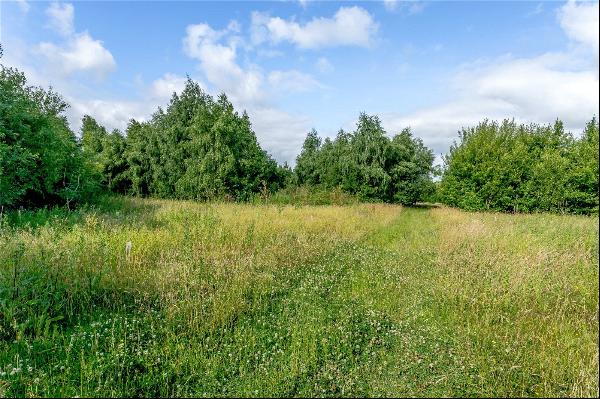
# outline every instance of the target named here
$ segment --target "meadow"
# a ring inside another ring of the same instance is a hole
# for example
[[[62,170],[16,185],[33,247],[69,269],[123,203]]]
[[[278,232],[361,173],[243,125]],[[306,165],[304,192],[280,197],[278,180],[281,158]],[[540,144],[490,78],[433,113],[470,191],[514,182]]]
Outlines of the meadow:
[[[445,396],[598,396],[598,270],[598,217],[534,214],[471,213],[445,207],[405,207],[387,204],[305,205],[213,203],[108,197],[99,204],[70,212],[42,211],[4,214],[0,220],[0,396]]]

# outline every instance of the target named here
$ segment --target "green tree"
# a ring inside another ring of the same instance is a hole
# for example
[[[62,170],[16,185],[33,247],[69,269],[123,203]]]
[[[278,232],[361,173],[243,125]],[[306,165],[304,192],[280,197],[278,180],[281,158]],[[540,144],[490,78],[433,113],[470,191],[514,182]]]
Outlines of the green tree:
[[[361,113],[357,125],[357,129],[353,135],[351,145],[354,162],[358,169],[357,178],[357,189],[356,194],[365,199],[376,199],[389,200],[388,195],[390,188],[391,178],[386,168],[386,157],[388,153],[389,141],[378,117]]]
[[[439,192],[442,202],[465,209],[474,210],[492,210],[510,212],[528,212],[541,211],[583,213],[597,212],[598,202],[598,154],[597,123],[594,118],[587,126],[583,136],[577,140],[565,130],[562,122],[558,120],[552,125],[519,125],[512,121],[506,120],[500,123],[485,121],[474,128],[463,129],[459,134],[459,142],[454,144],[444,159],[445,166]]]
[[[432,180],[434,155],[432,151],[424,145],[420,139],[413,138],[410,128],[406,128],[392,139],[389,152],[387,156],[389,172],[391,179],[391,191],[389,195],[393,198],[394,202],[398,202],[402,204],[413,204],[426,198],[432,194],[434,190],[434,185]]]
[[[580,139],[574,145],[573,151],[569,153],[569,161],[573,166],[568,180],[570,191],[567,200],[568,208],[582,210],[583,213],[598,213],[599,205],[599,126],[597,118],[593,117],[587,124]]]
[[[130,193],[139,196],[146,196],[150,194],[150,189],[152,181],[152,171],[151,166],[157,155],[156,143],[154,139],[152,126],[148,123],[141,123],[133,119],[129,123],[126,129],[126,143],[124,153],[124,157],[127,163],[127,176],[130,182]]]
[[[264,190],[272,191],[281,186],[285,173],[267,153],[261,149],[246,113],[239,114],[223,93],[216,101],[202,90],[196,82],[189,79],[180,95],[174,93],[166,110],[159,109],[148,123],[129,122],[123,153],[127,163],[123,168],[117,168],[117,176],[126,176],[129,180],[121,180],[131,186],[131,192],[138,195],[150,195],[168,198],[200,199],[225,198],[245,200]],[[115,139],[114,146],[116,154],[121,147]]]
[[[431,151],[424,146],[420,139],[414,139],[408,128],[390,140],[387,136],[378,117],[362,113],[359,117],[356,130],[352,133],[340,130],[334,140],[326,138],[323,142],[314,130],[308,134],[296,164],[295,173],[299,184],[331,190],[338,189],[351,193],[367,200],[397,202],[410,205],[430,195],[434,188],[432,178],[434,157]]]
[[[319,183],[320,179],[318,174],[317,159],[318,154],[321,144],[321,140],[314,128],[307,134],[300,153],[296,160],[296,165],[295,172],[297,176],[299,184],[303,184],[314,185]]]
[[[95,119],[89,115],[85,115],[82,120],[81,135],[81,142],[84,156],[93,167],[94,171],[100,176],[100,180],[105,187],[112,191],[124,193],[129,191],[131,183],[128,171],[128,164],[125,153],[126,145],[126,141],[121,132],[115,129],[111,133],[107,133],[106,129],[97,123]]]
[[[26,85],[25,75],[15,69],[0,66],[0,206],[16,207],[21,206],[41,206],[57,204],[64,204],[68,206],[87,199],[97,189],[97,184],[73,133],[69,128],[64,112],[69,105],[54,91]]]

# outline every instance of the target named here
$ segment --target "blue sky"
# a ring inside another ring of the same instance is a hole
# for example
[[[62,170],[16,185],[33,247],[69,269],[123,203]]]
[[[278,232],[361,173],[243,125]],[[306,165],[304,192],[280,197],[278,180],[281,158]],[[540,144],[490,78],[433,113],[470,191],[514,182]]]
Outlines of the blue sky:
[[[314,127],[322,136],[334,136],[339,128],[352,129],[360,111],[378,114],[390,135],[407,126],[439,155],[447,151],[458,130],[485,118],[499,119],[511,116],[520,121],[548,123],[558,117],[565,120],[567,127],[577,133],[598,110],[598,2],[594,2],[390,1],[351,2],[319,1],[218,2],[98,1],[50,2],[20,0],[0,2],[0,37],[4,50],[3,63],[25,71],[31,83],[55,87],[72,104],[67,116],[74,130],[79,130],[81,115],[90,114],[108,127],[124,129],[129,118],[147,119],[158,106],[167,105],[171,92],[180,90],[187,74],[213,95],[224,91],[239,109],[247,109],[260,142],[279,161],[293,162],[308,131]]]

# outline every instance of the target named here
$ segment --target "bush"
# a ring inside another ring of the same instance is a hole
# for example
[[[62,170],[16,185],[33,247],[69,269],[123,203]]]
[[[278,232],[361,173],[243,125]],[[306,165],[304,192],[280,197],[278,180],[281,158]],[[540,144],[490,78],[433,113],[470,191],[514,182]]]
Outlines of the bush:
[[[93,174],[83,156],[74,134],[69,128],[64,112],[68,106],[60,96],[51,90],[27,86],[24,74],[14,69],[0,66],[0,206],[10,208],[62,204],[67,206],[88,199],[98,187]]]
[[[444,170],[439,189],[439,198],[447,204],[469,210],[490,210],[510,212],[529,212],[544,211],[589,214],[598,212],[598,121],[594,118],[587,125],[582,137],[577,139],[565,131],[562,122],[556,121],[554,125],[518,125],[513,121],[505,120],[501,123],[485,121],[474,128],[464,129],[459,133],[459,143],[455,143],[444,158]]]

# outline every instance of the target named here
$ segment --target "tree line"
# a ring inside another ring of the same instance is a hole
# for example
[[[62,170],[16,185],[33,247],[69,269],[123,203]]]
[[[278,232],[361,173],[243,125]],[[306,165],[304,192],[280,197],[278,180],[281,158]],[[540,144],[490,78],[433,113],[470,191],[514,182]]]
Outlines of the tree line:
[[[594,117],[586,125],[581,136],[577,138],[565,131],[563,123],[559,120],[550,125],[518,124],[511,119],[499,123],[487,120],[472,128],[463,129],[459,134],[459,140],[453,144],[444,159],[445,167],[438,194],[440,201],[450,205],[469,210],[490,210],[508,212],[530,212],[545,211],[565,213],[598,213],[599,167],[599,131],[598,120]]]
[[[390,138],[377,116],[361,114],[354,132],[340,130],[334,139],[320,138],[315,130],[308,133],[294,168],[278,164],[259,144],[246,111],[238,113],[224,93],[214,99],[189,78],[181,94],[174,93],[167,107],[158,109],[147,122],[131,120],[125,131],[108,131],[89,115],[83,117],[80,135],[70,129],[65,113],[68,105],[54,90],[28,86],[24,73],[2,66],[0,72],[0,207],[7,208],[71,205],[88,201],[102,191],[139,196],[202,200],[222,199],[246,201],[292,187],[307,187],[317,190],[341,190],[361,200],[390,202],[410,205],[422,201],[438,201],[464,209],[518,212],[550,211],[588,214],[598,212],[598,121],[593,117],[579,138],[567,132],[559,120],[552,125],[525,125],[506,120],[501,123],[485,121],[475,127],[463,129],[445,157],[443,168],[434,167],[434,153],[407,128]]]
[[[123,136],[118,130],[109,133],[90,116],[84,116],[81,131],[81,145],[83,154],[91,163],[95,172],[100,176],[102,185],[112,191],[141,196],[203,200],[225,198],[244,201],[262,190],[276,190],[281,187],[289,170],[278,165],[260,146],[253,131],[247,114],[237,112],[224,94],[215,99],[203,92],[197,83],[189,79],[181,94],[174,94],[165,110],[159,108],[148,122],[130,121]]]
[[[432,178],[435,171],[433,166],[434,156],[432,151],[423,145],[421,140],[413,137],[409,127],[390,139],[387,135],[378,117],[362,113],[359,117],[356,130],[352,132],[339,131],[335,139],[321,139],[315,130],[309,132],[305,140],[294,171],[297,184],[322,187],[328,189],[340,188],[344,191],[356,195],[363,200],[376,200],[410,205],[422,200],[434,192],[434,184]]]

